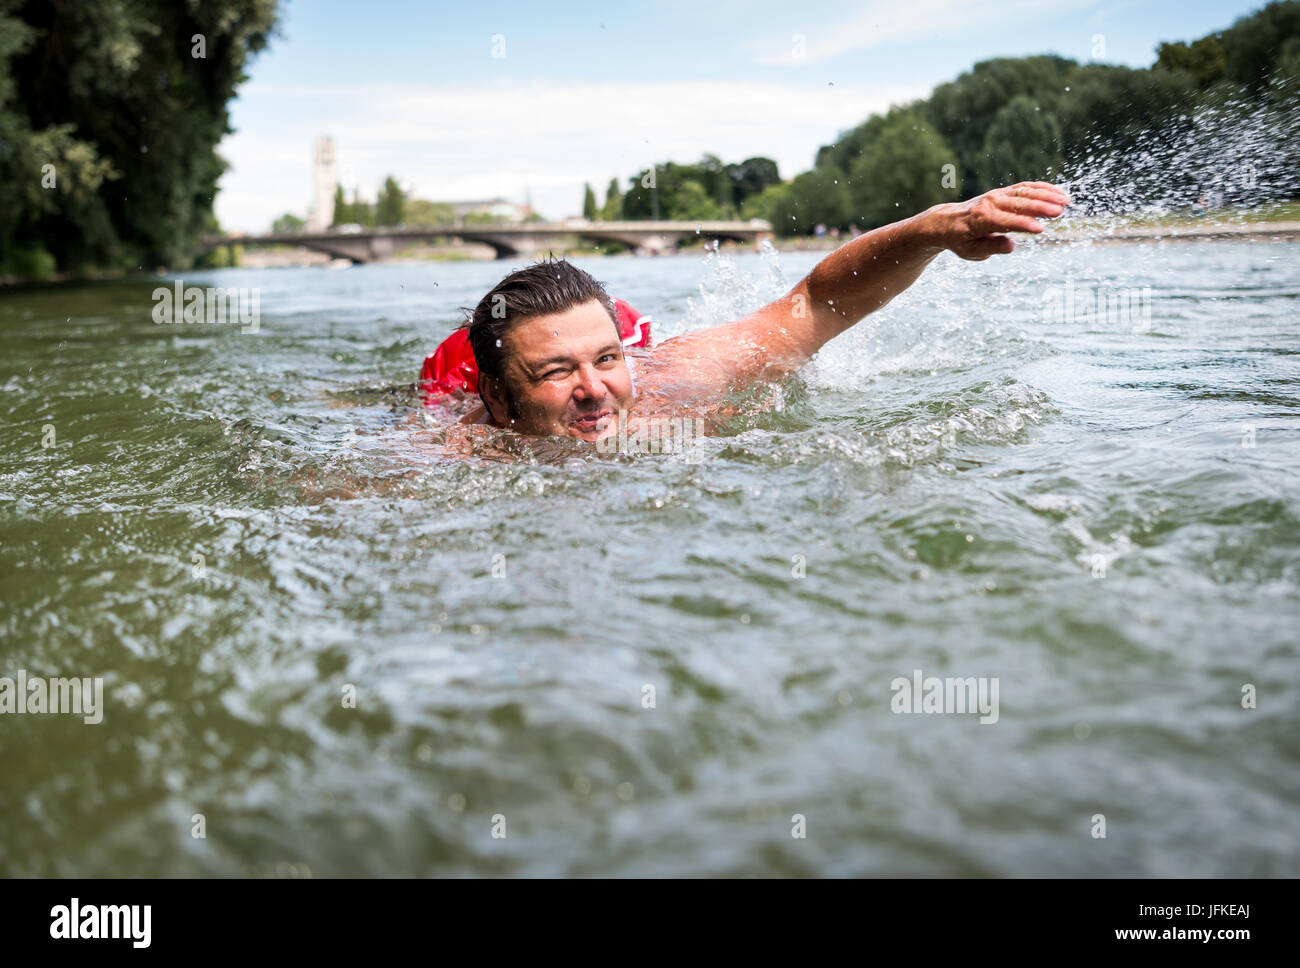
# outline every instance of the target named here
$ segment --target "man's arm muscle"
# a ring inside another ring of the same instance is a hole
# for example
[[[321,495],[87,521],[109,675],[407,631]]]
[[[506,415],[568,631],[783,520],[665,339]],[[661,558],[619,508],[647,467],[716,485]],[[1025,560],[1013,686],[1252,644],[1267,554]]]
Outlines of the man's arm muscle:
[[[938,254],[949,249],[966,259],[977,261],[1013,250],[1011,240],[1001,233],[1009,231],[1040,232],[1044,229],[1036,218],[1060,216],[1069,197],[1048,183],[1031,182],[989,192],[971,201],[935,206],[911,218],[869,232],[829,254],[787,294],[743,319],[667,340],[655,350],[656,361],[678,370],[689,369],[693,380],[730,390],[754,381],[779,378],[797,370],[826,343],[906,290]]]

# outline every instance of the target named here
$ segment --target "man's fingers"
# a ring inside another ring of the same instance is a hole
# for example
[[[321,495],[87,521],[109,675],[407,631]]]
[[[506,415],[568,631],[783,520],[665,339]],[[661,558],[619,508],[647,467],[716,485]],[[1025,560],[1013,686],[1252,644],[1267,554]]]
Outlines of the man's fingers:
[[[1001,209],[1022,215],[1051,218],[1059,216],[1064,212],[1065,204],[1054,200],[1046,200],[1030,197],[1003,196],[998,198],[998,204]]]
[[[967,238],[963,246],[953,246],[965,259],[982,260],[992,255],[1010,253],[1014,247],[1012,240],[1004,234],[1010,232],[1041,233],[1046,229],[1039,220],[1061,216],[1071,201],[1070,195],[1048,182],[1022,182],[1015,185],[990,191],[974,200],[965,208],[959,232]]]
[[[1026,182],[1020,184],[1026,187],[1049,190],[1061,194],[1067,194],[1063,189],[1051,183],[1040,181]]]
[[[993,194],[1000,200],[1005,199],[1027,199],[1048,202],[1064,206],[1070,203],[1071,199],[1065,192],[1049,187],[1039,187],[1011,186],[1013,187],[996,190]]]
[[[1008,190],[1014,191],[1018,189],[1022,190],[1027,193],[1031,190],[1048,192],[1069,197],[1067,192],[1063,189],[1051,183],[1039,181],[1033,181],[1031,182],[1023,182],[1010,186]]]
[[[1044,226],[1031,215],[1024,215],[1005,209],[999,205],[991,207],[982,213],[983,217],[972,227],[979,236],[1010,231],[1019,231],[1037,233],[1044,231]]]

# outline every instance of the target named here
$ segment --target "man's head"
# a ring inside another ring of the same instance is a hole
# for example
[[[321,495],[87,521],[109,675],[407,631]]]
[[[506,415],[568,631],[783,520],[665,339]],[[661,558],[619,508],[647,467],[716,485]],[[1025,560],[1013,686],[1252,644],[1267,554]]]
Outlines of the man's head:
[[[547,260],[510,274],[484,296],[472,313],[467,330],[477,366],[480,396],[494,424],[525,433],[563,435],[593,441],[617,432],[617,411],[630,408],[633,400],[632,380],[624,356],[613,306],[602,285],[583,271],[562,260]]]

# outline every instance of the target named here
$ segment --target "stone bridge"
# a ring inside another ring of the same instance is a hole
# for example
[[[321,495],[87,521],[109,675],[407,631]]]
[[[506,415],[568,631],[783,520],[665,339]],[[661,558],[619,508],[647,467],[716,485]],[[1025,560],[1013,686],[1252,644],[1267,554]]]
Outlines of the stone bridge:
[[[249,236],[206,236],[202,242],[205,250],[230,245],[250,246],[277,245],[299,246],[362,263],[389,257],[403,244],[438,239],[453,239],[490,245],[498,258],[539,256],[558,240],[580,239],[620,244],[637,253],[656,254],[677,250],[686,237],[756,243],[772,235],[772,226],[763,220],[694,222],[667,220],[571,223],[534,223],[426,228],[381,227],[355,232],[339,231],[284,233]]]

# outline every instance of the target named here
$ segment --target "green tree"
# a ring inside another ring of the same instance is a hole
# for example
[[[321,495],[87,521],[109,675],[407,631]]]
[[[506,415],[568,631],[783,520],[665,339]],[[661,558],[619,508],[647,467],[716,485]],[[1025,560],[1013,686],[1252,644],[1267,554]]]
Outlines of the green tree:
[[[602,219],[608,221],[617,221],[623,217],[623,198],[617,178],[612,178],[607,188],[606,199],[601,214]]]
[[[596,196],[590,184],[584,183],[583,217],[589,220],[595,220],[597,212]]]
[[[0,185],[0,259],[11,248],[38,244],[50,252],[61,267],[165,265],[183,267],[191,264],[203,234],[216,228],[212,205],[225,163],[214,150],[229,129],[227,104],[244,77],[246,62],[266,46],[275,22],[276,0],[231,0],[221,3],[175,3],[168,0],[101,0],[92,4],[2,1],[0,10]],[[54,186],[41,187],[41,178],[52,169]]]
[[[465,214],[463,221],[465,225],[492,225],[505,224],[509,222],[509,217],[502,215],[496,215],[488,213],[472,213]]]
[[[1182,70],[1142,70],[1106,65],[1085,65],[1072,75],[1069,91],[1050,112],[1058,119],[1064,142],[1064,152],[1068,158],[1081,159],[1093,154],[1103,154],[1132,147],[1146,133],[1160,130],[1175,116],[1193,106],[1198,90],[1194,76]]]
[[[732,182],[727,171],[727,167],[716,155],[706,154],[696,167],[697,171],[693,180],[703,187],[708,197],[716,202],[719,217],[726,217],[732,213]]]
[[[1161,43],[1158,48],[1158,57],[1153,69],[1185,71],[1195,77],[1199,87],[1205,88],[1224,79],[1227,74],[1227,58],[1221,40],[1212,34],[1190,44],[1180,42]]]
[[[1290,107],[1293,111],[1300,102],[1300,37],[1295,37],[1288,40],[1275,63],[1272,88],[1270,94],[1271,99],[1279,106]]]
[[[285,213],[273,222],[271,228],[271,232],[275,234],[286,234],[302,231],[305,224],[304,220],[290,213]]]
[[[672,199],[686,181],[693,180],[696,174],[694,166],[677,164],[672,161],[655,164],[653,171],[642,172],[629,177],[629,189],[623,200],[623,217],[630,219],[648,219],[653,217],[654,199],[657,194],[660,217],[671,217]]]
[[[982,169],[983,147],[987,131],[997,113],[1019,94],[1029,96],[1045,110],[1056,114],[1059,101],[1069,96],[1074,83],[1072,76],[1079,67],[1074,61],[1056,56],[1045,55],[1023,58],[1001,58],[980,62],[953,81],[938,86],[924,107],[929,121],[957,155],[961,183],[969,195],[994,187],[995,180]]]
[[[374,224],[381,226],[395,226],[404,224],[405,200],[405,194],[393,176],[388,176],[378,196],[374,211]]]
[[[1254,14],[1239,19],[1230,27],[1219,34],[1227,64],[1227,77],[1254,97],[1265,90],[1274,72],[1278,59],[1285,52],[1287,41],[1300,35],[1300,0],[1286,0],[1269,4]]]
[[[779,183],[769,185],[757,194],[750,195],[746,198],[741,210],[741,216],[745,219],[759,218],[772,223],[776,232],[787,233],[791,230],[787,227],[779,224],[781,220],[778,212],[789,214],[790,210],[788,203],[791,191],[788,185]]]
[[[852,219],[850,194],[842,173],[832,166],[824,166],[796,176],[788,186],[781,186],[784,190],[769,196],[771,213],[768,218],[777,234],[784,235],[811,234],[819,223],[828,227],[846,227]]]
[[[731,195],[734,206],[739,210],[743,210],[747,200],[759,195],[769,187],[781,184],[777,163],[770,158],[762,157],[750,157],[740,163],[726,166],[726,174],[731,184]]]
[[[371,205],[360,198],[359,188],[354,188],[352,200],[348,207],[352,222],[363,227],[373,227],[375,223],[375,214]]]
[[[887,116],[873,140],[864,147],[853,168],[849,185],[854,220],[864,227],[874,227],[890,223],[936,204],[958,198],[960,182],[956,178],[958,156],[940,134],[915,110],[895,110]]]
[[[709,196],[704,186],[697,181],[689,180],[679,184],[671,199],[671,204],[666,214],[669,219],[702,221],[720,219],[724,217],[724,211],[715,200]]]
[[[985,173],[994,184],[1004,185],[1027,180],[1049,180],[1060,175],[1063,163],[1060,125],[1051,114],[1044,111],[1028,96],[1020,95],[1006,104],[994,118],[987,131],[983,149]]]
[[[334,197],[332,226],[337,226],[353,222],[351,215],[350,207],[345,198],[343,186],[337,185]]]
[[[438,227],[454,225],[455,221],[454,209],[450,204],[442,203],[436,203],[421,199],[411,199],[406,204],[406,224],[412,227]]]

